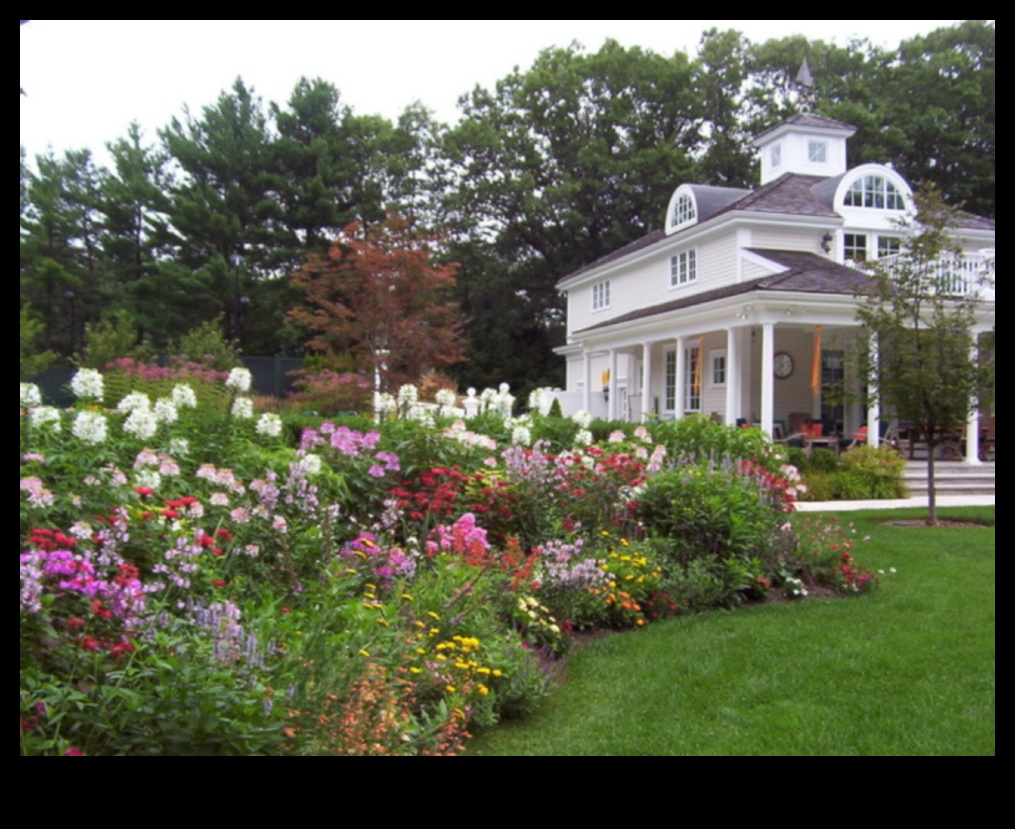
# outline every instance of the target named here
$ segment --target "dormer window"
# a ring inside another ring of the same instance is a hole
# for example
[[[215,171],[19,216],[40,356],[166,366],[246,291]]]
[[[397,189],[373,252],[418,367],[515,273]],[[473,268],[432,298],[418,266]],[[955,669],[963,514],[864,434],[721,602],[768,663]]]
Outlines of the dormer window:
[[[827,151],[828,145],[826,141],[818,140],[808,140],[808,158],[809,162],[814,163],[825,164],[827,160]]]
[[[863,175],[854,181],[844,196],[843,202],[844,206],[891,210],[905,210],[903,195],[893,183],[883,176],[877,175]]]
[[[776,144],[771,147],[770,154],[770,164],[772,168],[776,168],[780,166],[782,162],[781,144]]]
[[[679,195],[674,205],[671,219],[671,223],[674,227],[683,225],[693,221],[696,217],[695,204],[689,193],[684,193]]]
[[[674,191],[667,208],[665,228],[668,235],[676,231],[695,224],[698,220],[698,207],[694,192],[690,186],[683,184]]]

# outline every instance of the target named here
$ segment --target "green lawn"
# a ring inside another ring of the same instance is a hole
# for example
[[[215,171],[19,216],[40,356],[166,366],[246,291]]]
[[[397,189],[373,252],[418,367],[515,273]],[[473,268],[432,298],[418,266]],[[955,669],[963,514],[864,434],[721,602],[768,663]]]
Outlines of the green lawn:
[[[566,682],[534,716],[496,726],[473,742],[474,755],[747,755],[994,754],[995,617],[994,508],[942,510],[942,518],[966,518],[990,522],[990,526],[971,528],[890,527],[883,521],[923,515],[918,510],[840,514],[840,520],[856,522],[859,536],[872,536],[855,551],[860,562],[885,571],[880,591],[869,597],[759,606],[676,619],[636,631],[609,636],[581,650],[572,661]]]

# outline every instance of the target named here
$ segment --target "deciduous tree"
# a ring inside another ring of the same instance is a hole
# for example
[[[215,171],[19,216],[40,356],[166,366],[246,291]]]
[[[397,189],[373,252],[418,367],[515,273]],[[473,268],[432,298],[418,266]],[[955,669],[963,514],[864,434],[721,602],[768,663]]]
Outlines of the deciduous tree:
[[[992,349],[987,360],[974,358],[978,328],[989,324],[982,297],[986,290],[992,290],[992,266],[976,272],[961,266],[961,248],[954,235],[955,212],[946,206],[936,188],[926,185],[917,195],[916,221],[902,223],[908,232],[901,255],[872,263],[868,298],[857,317],[878,347],[870,351],[864,371],[870,382],[869,390],[892,415],[910,424],[925,438],[928,449],[929,522],[936,523],[935,452],[942,442],[966,425],[972,405],[989,403],[993,396]]]
[[[405,220],[393,216],[365,232],[357,222],[346,227],[326,255],[310,254],[305,265],[293,277],[293,283],[306,299],[303,305],[290,311],[291,318],[312,332],[307,347],[319,352],[341,352],[351,354],[359,371],[365,375],[380,374],[382,389],[417,380],[426,370],[451,365],[465,359],[457,305],[450,298],[458,265],[437,261],[438,241],[415,231]]]

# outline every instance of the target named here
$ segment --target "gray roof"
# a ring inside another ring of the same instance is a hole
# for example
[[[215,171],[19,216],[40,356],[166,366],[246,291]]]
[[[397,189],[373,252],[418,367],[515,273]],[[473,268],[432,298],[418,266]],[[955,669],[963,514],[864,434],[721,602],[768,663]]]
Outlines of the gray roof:
[[[693,192],[698,212],[697,221],[702,222],[715,215],[724,208],[750,194],[751,190],[744,188],[737,188],[695,184],[691,184],[687,187]]]
[[[783,266],[785,270],[778,273],[684,297],[680,299],[627,313],[579,331],[575,335],[591,332],[617,324],[645,319],[650,317],[760,290],[806,293],[822,293],[854,296],[860,293],[869,285],[871,277],[861,272],[837,263],[813,253],[771,249],[749,248],[750,251]]]
[[[858,130],[855,126],[829,118],[811,113],[799,113],[771,127],[755,137],[754,142],[757,143],[770,133],[774,131],[790,125],[823,129],[831,129],[847,131],[852,135]]]
[[[726,210],[737,210],[805,216],[825,217],[835,219],[841,218],[835,211],[816,196],[815,188],[827,179],[823,177],[786,173],[768,184],[752,192],[746,197],[730,205]]]
[[[959,211],[956,216],[955,225],[960,228],[995,231],[995,220],[983,217],[963,211]]]

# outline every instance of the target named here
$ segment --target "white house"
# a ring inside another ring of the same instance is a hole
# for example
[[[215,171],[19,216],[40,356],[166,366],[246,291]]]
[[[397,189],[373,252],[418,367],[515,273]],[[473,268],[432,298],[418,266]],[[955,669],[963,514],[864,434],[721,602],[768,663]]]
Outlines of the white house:
[[[846,356],[856,330],[857,290],[866,278],[849,264],[899,253],[900,233],[896,222],[914,210],[910,184],[887,165],[867,164],[847,170],[847,141],[856,128],[814,114],[800,114],[760,135],[755,141],[761,160],[761,185],[755,190],[687,184],[677,186],[666,209],[665,227],[559,280],[558,287],[567,297],[567,343],[556,351],[567,360],[567,391],[560,396],[566,413],[582,408],[600,417],[640,420],[649,415],[674,418],[698,411],[731,423],[741,419],[757,422],[771,434],[774,424],[805,416],[834,420],[845,434],[879,418],[877,409],[823,399],[823,391],[842,383],[857,391],[864,384],[850,373]],[[959,264],[973,285],[975,276],[993,267],[995,221],[963,213],[957,230],[965,254]],[[984,331],[993,325],[993,292],[981,320]],[[970,459],[976,459],[975,440],[970,440]]]

